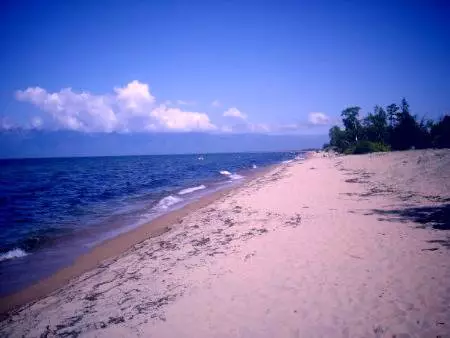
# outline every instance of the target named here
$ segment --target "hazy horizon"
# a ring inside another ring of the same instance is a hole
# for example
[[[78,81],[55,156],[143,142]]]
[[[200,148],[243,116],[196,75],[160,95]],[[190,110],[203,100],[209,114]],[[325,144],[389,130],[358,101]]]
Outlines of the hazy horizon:
[[[0,155],[0,159],[27,158],[95,157],[113,156],[166,155],[170,155],[226,153],[270,152],[293,151],[312,148],[320,148],[329,138],[325,135],[275,135],[253,134],[234,134],[222,135],[202,133],[131,133],[127,134],[117,133],[84,133],[69,131],[26,131],[21,133],[11,132],[0,132]]]

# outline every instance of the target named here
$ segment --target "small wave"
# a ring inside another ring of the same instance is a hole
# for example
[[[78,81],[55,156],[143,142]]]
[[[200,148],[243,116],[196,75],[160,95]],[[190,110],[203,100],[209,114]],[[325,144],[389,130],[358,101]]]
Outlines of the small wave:
[[[19,248],[17,248],[4,253],[0,254],[0,261],[8,260],[11,259],[24,257],[28,255],[25,251]]]
[[[184,189],[178,192],[178,195],[183,195],[191,193],[196,191],[205,189],[207,187],[204,185],[199,185],[201,186],[192,187]]]
[[[293,162],[292,158],[291,160],[286,160],[281,162],[284,164],[292,163]]]
[[[229,176],[231,180],[236,180],[244,178],[244,176],[237,174],[232,174]]]
[[[165,197],[159,201],[157,205],[156,204],[156,208],[161,209],[166,209],[173,205],[182,201],[183,201],[183,199],[175,196],[170,195],[166,197]]]
[[[257,167],[257,165],[253,164],[252,167],[254,169],[258,168]]]
[[[202,156],[198,157],[198,160],[204,160],[204,158],[205,157]]]
[[[223,170],[219,172],[221,173],[219,174],[221,174],[230,178],[230,180],[235,180],[242,179],[244,176],[238,174],[234,174],[228,171],[224,170]]]

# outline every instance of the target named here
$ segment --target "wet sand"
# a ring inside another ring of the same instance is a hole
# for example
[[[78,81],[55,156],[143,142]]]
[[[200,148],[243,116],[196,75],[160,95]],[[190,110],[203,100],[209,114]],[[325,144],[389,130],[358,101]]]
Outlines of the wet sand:
[[[448,336],[450,329],[450,240],[449,221],[450,183],[450,150],[429,150],[358,156],[328,157],[321,153],[306,161],[281,165],[239,187],[199,201],[158,224],[137,229],[128,243],[112,240],[98,254],[97,261],[84,258],[86,271],[78,277],[63,276],[61,282],[71,281],[49,295],[8,314],[0,324],[0,332],[6,336],[65,336],[228,337],[409,337]]]
[[[215,201],[232,188],[227,188],[203,197],[179,209],[163,215],[148,223],[142,225],[128,232],[123,233],[96,246],[88,252],[78,257],[73,264],[60,270],[48,277],[18,292],[7,296],[0,299],[0,313],[4,313],[16,307],[41,298],[65,285],[72,279],[98,266],[105,260],[120,255],[134,245],[139,243],[146,239],[159,236],[165,232],[170,230],[170,225],[176,223],[185,216],[194,210],[201,208]]]
[[[234,189],[238,189],[241,185],[239,181],[235,181],[232,186],[223,188],[219,190],[201,197],[193,201],[181,208],[174,210],[159,217],[130,231],[122,233],[112,238],[97,245],[91,250],[79,256],[72,264],[59,270],[55,273],[19,291],[0,298],[0,315],[4,314],[13,309],[30,302],[35,301],[45,296],[67,284],[72,279],[99,266],[104,261],[118,256],[137,244],[147,239],[159,236],[165,232],[170,230],[170,226],[177,223],[185,216],[194,211],[210,204]],[[248,172],[246,178],[243,182],[249,181],[270,171],[276,165],[272,165],[252,173]]]

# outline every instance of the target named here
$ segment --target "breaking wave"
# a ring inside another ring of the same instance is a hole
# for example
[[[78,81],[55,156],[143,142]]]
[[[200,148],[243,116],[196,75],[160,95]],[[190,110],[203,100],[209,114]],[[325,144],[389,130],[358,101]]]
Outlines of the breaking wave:
[[[11,259],[24,257],[28,255],[25,251],[19,248],[15,248],[15,249],[9,251],[5,253],[0,254],[0,261],[8,260]]]
[[[163,210],[167,209],[171,206],[184,200],[182,198],[170,195],[166,197],[165,197],[159,201],[157,205],[156,206],[157,209],[163,209]]]
[[[191,193],[196,191],[205,189],[207,187],[204,185],[199,185],[201,186],[197,186],[184,189],[178,192],[178,195],[183,195]]]
[[[219,173],[225,176],[230,178],[230,180],[236,180],[244,178],[244,176],[238,174],[234,174],[228,171],[224,170],[220,171]]]

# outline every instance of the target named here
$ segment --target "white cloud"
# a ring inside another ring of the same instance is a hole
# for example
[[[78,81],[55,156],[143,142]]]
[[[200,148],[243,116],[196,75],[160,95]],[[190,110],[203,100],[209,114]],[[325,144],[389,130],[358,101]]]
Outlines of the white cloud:
[[[130,111],[137,114],[144,113],[147,107],[155,102],[155,97],[150,93],[148,84],[142,83],[136,80],[130,82],[127,86],[122,88],[118,87],[114,88],[116,95],[116,99],[118,103],[121,107]]]
[[[184,101],[180,100],[158,103],[150,90],[149,85],[135,80],[122,87],[114,87],[111,93],[97,95],[86,91],[75,91],[70,88],[65,88],[55,92],[49,92],[45,89],[40,87],[30,87],[24,90],[20,90],[15,93],[17,100],[28,102],[36,106],[49,115],[51,119],[44,116],[35,116],[27,123],[27,128],[42,128],[45,120],[45,126],[89,132],[107,132],[118,131],[123,132],[146,131],[213,131],[227,133],[286,133],[305,132],[306,129],[331,123],[331,119],[323,113],[314,112],[309,114],[308,122],[282,125],[249,122],[246,114],[233,107],[223,112],[223,116],[228,118],[224,126],[216,126],[205,112],[185,111],[180,105],[194,104],[194,101]],[[0,129],[10,129],[12,125],[9,120],[0,119]],[[216,100],[210,104],[216,107],[222,104]]]
[[[189,112],[183,111],[178,108],[171,108],[164,105],[161,105],[152,111],[150,115],[158,121],[160,125],[169,130],[181,131],[210,130],[214,130],[218,128],[213,124],[211,122],[207,114],[203,113],[195,112]]]
[[[232,117],[239,118],[244,120],[247,119],[247,115],[239,111],[237,108],[233,107],[231,108],[230,108],[223,113],[223,116],[228,117]]]
[[[215,107],[219,107],[221,106],[221,102],[218,100],[214,100],[211,104],[211,106]]]
[[[62,126],[69,129],[78,130],[86,130],[95,131],[99,130],[106,131],[111,131],[115,129],[118,123],[117,117],[111,106],[111,98],[104,96],[99,96],[93,95],[87,92],[76,93],[70,88],[63,89],[56,93],[48,93],[46,90],[39,87],[29,88],[24,91],[16,91],[16,99],[23,101],[29,101],[43,110],[51,114],[54,119]]]
[[[147,84],[135,80],[122,87],[114,87],[114,94],[95,95],[88,92],[76,92],[69,88],[62,89],[58,92],[51,93],[41,87],[32,87],[16,92],[16,98],[21,101],[28,101],[51,115],[60,127],[73,130],[86,131],[102,131],[106,132],[115,131],[164,130],[188,131],[193,130],[213,130],[217,127],[211,123],[207,114],[198,112],[187,112],[177,108],[170,108],[166,105],[155,106],[155,98],[151,93]]]
[[[330,119],[326,114],[318,112],[311,112],[310,114],[309,112],[308,120],[310,124],[315,125],[325,125],[329,123],[330,121]]]

